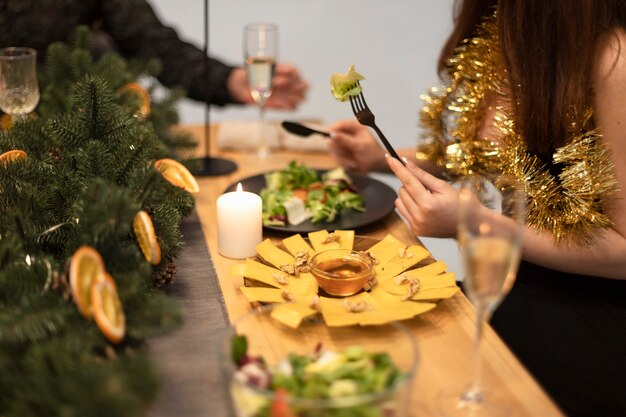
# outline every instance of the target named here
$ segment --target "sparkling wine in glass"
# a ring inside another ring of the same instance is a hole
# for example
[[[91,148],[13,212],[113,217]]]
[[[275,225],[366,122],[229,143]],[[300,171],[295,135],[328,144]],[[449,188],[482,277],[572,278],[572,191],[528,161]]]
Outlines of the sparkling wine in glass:
[[[278,30],[277,26],[270,24],[251,24],[244,27],[244,55],[247,78],[251,94],[260,109],[259,126],[258,130],[259,134],[258,149],[257,153],[260,158],[266,158],[270,152],[270,148],[265,131],[265,123],[264,119],[266,106],[267,101],[271,95],[272,91],[272,82],[274,75],[278,50]]]
[[[0,48],[0,109],[7,114],[20,118],[33,111],[38,104],[40,96],[36,70],[36,52],[34,49],[21,47]]]
[[[470,176],[462,185],[459,196],[458,241],[466,273],[463,284],[467,294],[476,309],[476,330],[473,348],[473,379],[469,384],[462,387],[448,387],[438,394],[437,406],[441,414],[448,417],[465,416],[478,416],[501,417],[509,414],[509,407],[485,390],[481,382],[480,345],[484,325],[503,298],[511,288],[519,266],[522,240],[522,234],[525,217],[525,196],[523,184],[512,177],[500,176],[492,180],[479,176]]]

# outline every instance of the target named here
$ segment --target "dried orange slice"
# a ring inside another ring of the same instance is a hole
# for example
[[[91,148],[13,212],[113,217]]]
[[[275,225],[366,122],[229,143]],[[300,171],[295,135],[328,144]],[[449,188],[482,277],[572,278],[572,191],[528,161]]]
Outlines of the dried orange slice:
[[[105,272],[102,279],[92,284],[91,291],[91,296],[94,319],[99,328],[106,338],[113,343],[118,343],[124,338],[126,325],[125,317],[114,280],[109,274]]]
[[[139,97],[140,101],[140,105],[136,115],[143,118],[147,117],[150,113],[151,109],[151,102],[149,93],[145,90],[142,86],[135,82],[131,82],[121,87],[118,91],[119,93],[131,92],[135,94]]]
[[[13,119],[11,115],[7,114],[3,114],[0,118],[0,129],[8,131],[9,130],[13,127]]]
[[[175,160],[169,158],[165,158],[156,161],[154,165],[156,169],[160,171],[163,177],[169,182],[174,185],[182,188],[191,193],[199,193],[199,186],[196,180],[185,166]]]
[[[157,241],[153,223],[147,211],[141,210],[136,215],[133,222],[133,227],[137,241],[146,259],[153,265],[158,265],[161,260],[161,251]]]
[[[74,252],[70,260],[70,266],[69,275],[70,287],[73,298],[81,314],[86,318],[90,318],[92,314],[91,288],[94,283],[103,279],[103,275],[106,273],[104,263],[98,251],[89,246],[83,246]]]
[[[7,163],[13,162],[24,159],[27,159],[28,155],[24,151],[20,150],[11,150],[0,155],[0,163],[3,164],[9,164]]]

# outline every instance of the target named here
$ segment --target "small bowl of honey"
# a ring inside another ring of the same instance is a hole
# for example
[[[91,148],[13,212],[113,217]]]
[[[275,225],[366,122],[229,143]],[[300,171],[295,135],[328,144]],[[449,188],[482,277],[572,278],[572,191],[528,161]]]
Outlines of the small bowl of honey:
[[[371,258],[367,256],[363,253],[346,249],[333,249],[317,253],[309,262],[311,272],[316,279],[321,289],[330,295],[337,296],[350,296],[362,290],[366,284],[374,274],[374,266]]]

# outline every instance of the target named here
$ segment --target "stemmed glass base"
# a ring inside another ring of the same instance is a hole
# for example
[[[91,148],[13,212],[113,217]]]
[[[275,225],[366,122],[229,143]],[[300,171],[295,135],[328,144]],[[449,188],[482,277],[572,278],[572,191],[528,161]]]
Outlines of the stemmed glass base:
[[[191,160],[192,166],[194,167],[193,171],[194,175],[201,177],[209,177],[229,174],[237,169],[237,165],[232,161],[220,158],[215,158],[206,156],[208,157]]]
[[[437,395],[436,404],[437,410],[440,415],[446,417],[504,417],[508,416],[510,410],[502,400],[498,397],[486,392],[472,384],[468,385],[449,387],[444,389]]]

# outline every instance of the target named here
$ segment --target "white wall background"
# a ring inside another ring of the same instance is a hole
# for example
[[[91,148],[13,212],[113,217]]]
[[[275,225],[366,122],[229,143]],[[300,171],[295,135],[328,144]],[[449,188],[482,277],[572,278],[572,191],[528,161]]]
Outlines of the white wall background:
[[[419,136],[418,113],[420,106],[419,95],[431,86],[439,83],[435,69],[439,51],[451,28],[452,0],[209,0],[209,48],[211,55],[234,65],[242,65],[242,31],[245,24],[258,21],[278,24],[280,37],[279,60],[296,65],[310,85],[307,101],[295,112],[267,111],[269,119],[318,119],[325,123],[353,117],[349,104],[335,101],[330,94],[329,79],[333,72],[344,72],[351,63],[367,78],[362,84],[367,101],[374,112],[379,126],[393,145],[398,148],[414,146]],[[175,28],[183,39],[203,47],[203,1],[151,0],[156,12],[165,23]],[[454,240],[421,239],[437,259],[443,259],[457,275],[457,280],[463,277]],[[211,120],[254,119],[258,116],[256,109],[232,106],[224,109],[215,107],[211,108]],[[203,106],[186,99],[180,106],[182,123],[203,123]],[[379,177],[397,189],[399,182],[390,176]]]

